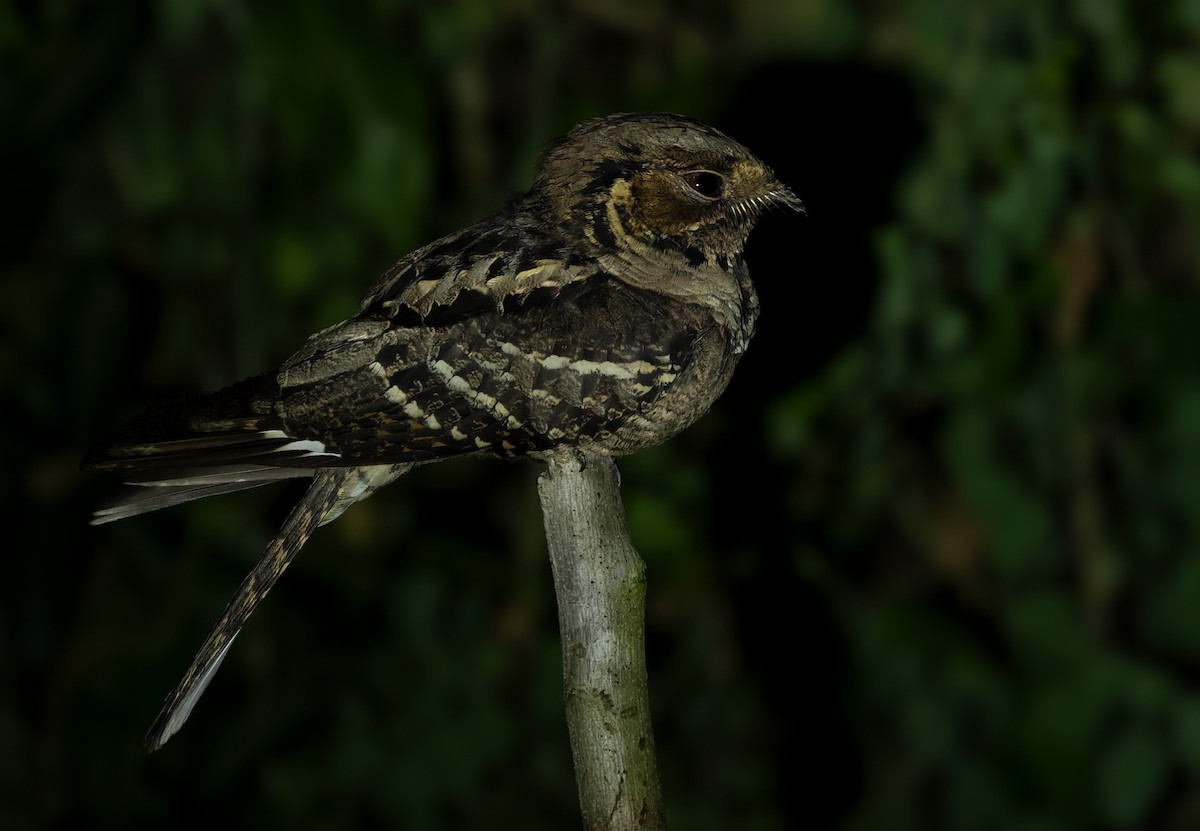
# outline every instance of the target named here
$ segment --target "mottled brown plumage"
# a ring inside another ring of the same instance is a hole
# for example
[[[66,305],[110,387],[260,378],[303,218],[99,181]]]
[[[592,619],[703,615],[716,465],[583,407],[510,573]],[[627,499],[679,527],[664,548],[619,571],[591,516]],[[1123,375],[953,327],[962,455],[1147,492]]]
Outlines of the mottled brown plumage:
[[[759,304],[741,255],[746,238],[762,210],[773,204],[799,210],[800,202],[744,147],[704,124],[674,115],[618,115],[582,123],[543,155],[534,187],[494,216],[415,251],[383,275],[352,318],[315,335],[276,372],[253,378],[208,396],[147,411],[86,456],[85,468],[124,471],[136,489],[96,515],[102,523],[204,496],[295,477],[313,477],[313,484],[226,610],[150,730],[147,744],[156,749],[181,726],[241,627],[314,529],[417,464],[466,454],[510,458],[568,453],[622,455],[665,441],[696,420],[724,389],[754,330]]]

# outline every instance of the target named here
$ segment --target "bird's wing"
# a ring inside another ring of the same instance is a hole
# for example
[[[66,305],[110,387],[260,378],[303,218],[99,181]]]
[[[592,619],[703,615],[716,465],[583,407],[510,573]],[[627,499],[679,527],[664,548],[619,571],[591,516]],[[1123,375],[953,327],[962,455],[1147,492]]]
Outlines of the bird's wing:
[[[480,452],[508,456],[543,451],[576,437],[562,422],[603,423],[611,430],[646,408],[682,373],[698,323],[682,325],[667,301],[627,285],[592,264],[563,252],[526,225],[493,220],[442,239],[402,260],[379,281],[356,316],[315,335],[277,371],[201,397],[151,409],[87,455],[84,468],[124,471],[136,487],[97,513],[96,522],[111,521],[212,494],[238,490],[331,467],[406,463]]]
[[[696,308],[690,318],[667,299],[627,285],[600,271],[581,272],[545,265],[548,272],[566,274],[563,280],[544,281],[535,289],[490,298],[469,312],[450,314],[470,290],[462,289],[446,307],[431,306],[423,313],[439,318],[439,325],[407,326],[390,321],[386,329],[347,345],[367,321],[352,321],[316,337],[280,371],[278,409],[289,435],[306,437],[321,452],[335,452],[341,464],[418,462],[474,453],[510,457],[601,441],[650,408],[689,371],[693,345],[705,326],[703,309]]]
[[[312,476],[314,469],[332,461],[333,455],[320,451],[314,444],[288,436],[274,408],[279,386],[271,374],[248,379],[213,393],[155,405],[126,423],[112,436],[89,449],[80,466],[85,470],[121,471],[130,486],[95,512],[92,524],[102,524],[208,496],[242,490],[281,480]]]

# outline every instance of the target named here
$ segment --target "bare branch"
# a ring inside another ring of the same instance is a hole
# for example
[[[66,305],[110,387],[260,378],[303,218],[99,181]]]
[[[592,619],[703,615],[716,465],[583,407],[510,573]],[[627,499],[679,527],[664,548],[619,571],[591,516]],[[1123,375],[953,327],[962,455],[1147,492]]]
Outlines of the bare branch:
[[[650,716],[644,642],[645,566],[629,539],[620,492],[620,475],[611,457],[603,456],[552,462],[537,481],[555,584],[564,660],[564,699],[585,831],[666,828]]]

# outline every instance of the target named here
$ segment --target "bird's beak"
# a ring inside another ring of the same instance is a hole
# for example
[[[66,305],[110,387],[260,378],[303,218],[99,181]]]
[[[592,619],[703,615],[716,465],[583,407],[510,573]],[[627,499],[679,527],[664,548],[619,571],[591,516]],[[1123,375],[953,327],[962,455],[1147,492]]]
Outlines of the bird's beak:
[[[768,192],[768,199],[773,203],[805,215],[808,214],[802,202],[794,193],[791,189],[781,185]]]

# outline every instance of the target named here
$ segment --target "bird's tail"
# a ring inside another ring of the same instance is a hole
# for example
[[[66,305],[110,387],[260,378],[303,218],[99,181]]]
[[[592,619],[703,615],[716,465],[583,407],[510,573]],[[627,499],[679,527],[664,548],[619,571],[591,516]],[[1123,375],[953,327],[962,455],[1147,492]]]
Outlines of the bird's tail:
[[[153,407],[127,423],[114,436],[92,448],[83,459],[82,469],[123,472],[130,487],[96,512],[91,524],[102,524],[208,496],[246,489],[279,480],[314,476],[315,470],[338,462],[338,454],[327,451],[322,442],[290,436],[274,409],[279,387],[273,376],[258,376],[205,396]]]
[[[129,422],[110,439],[89,450],[82,463],[83,470],[120,471],[132,487],[115,502],[97,511],[92,524],[109,522],[207,496],[254,487],[281,479],[312,477],[313,482],[225,610],[178,686],[171,692],[146,738],[150,750],[158,749],[182,725],[211,680],[240,629],[317,527],[335,519],[352,503],[368,496],[409,469],[411,463],[347,466],[338,453],[328,451],[318,439],[291,436],[274,407],[280,393],[274,377],[264,376],[247,380],[206,396],[153,408]]]
[[[253,569],[247,576],[215,625],[182,679],[167,697],[161,710],[146,736],[148,750],[157,750],[182,726],[219,667],[234,639],[257,605],[262,601],[317,527],[333,520],[351,504],[370,495],[410,469],[412,464],[405,464],[323,469],[315,471],[312,485],[290,514]]]
[[[215,625],[182,679],[167,697],[160,712],[146,736],[148,750],[157,750],[182,726],[219,667],[240,629],[330,510],[347,484],[347,479],[356,475],[354,468],[319,472],[302,500],[291,512],[255,567],[247,576]]]

